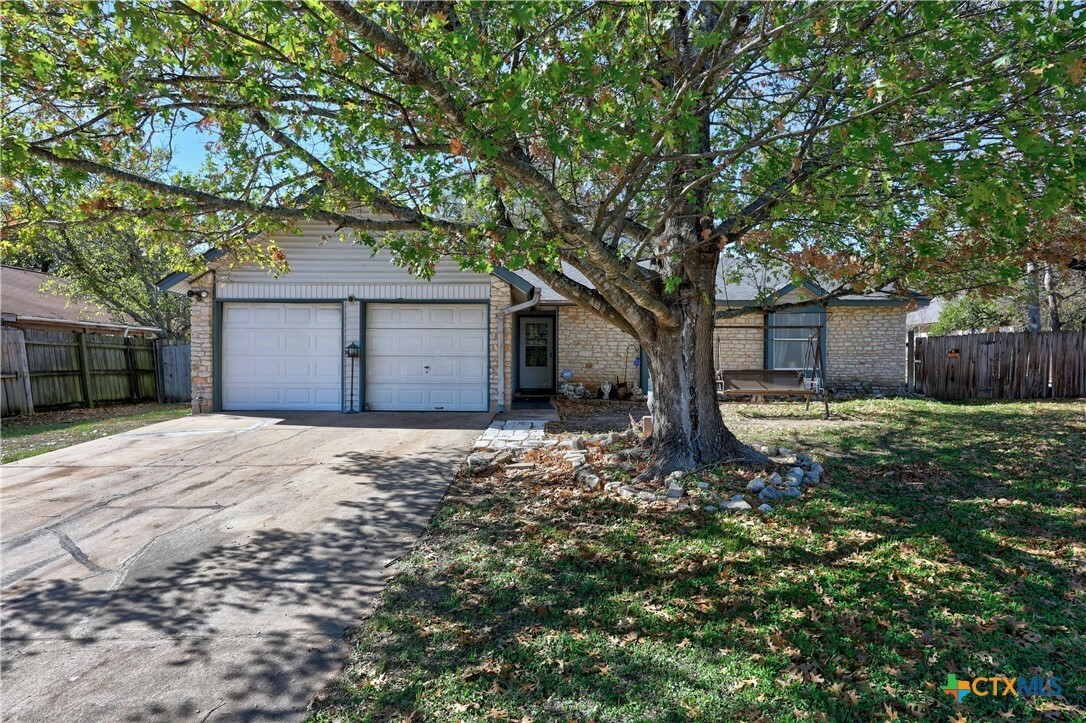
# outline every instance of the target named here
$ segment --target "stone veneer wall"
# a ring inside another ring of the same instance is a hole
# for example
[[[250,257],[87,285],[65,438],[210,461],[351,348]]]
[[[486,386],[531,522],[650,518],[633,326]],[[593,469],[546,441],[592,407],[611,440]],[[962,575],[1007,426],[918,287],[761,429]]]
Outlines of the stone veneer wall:
[[[640,368],[633,365],[633,360],[640,355],[640,346],[635,339],[595,314],[577,306],[558,306],[557,323],[557,371],[560,376],[562,369],[570,369],[573,374],[571,383],[582,383],[593,393],[606,381],[627,380],[632,391],[634,384],[640,384]],[[626,364],[627,348],[630,343],[629,360]]]
[[[512,398],[512,327],[516,319],[511,315],[505,315],[504,339],[499,338],[499,312],[512,304],[511,288],[508,283],[492,276],[490,294],[490,334],[489,351],[491,411],[496,413],[499,381],[498,368],[499,363],[504,363],[504,404],[507,411]]]
[[[764,365],[765,333],[763,329],[728,329],[737,326],[763,326],[765,322],[763,312],[757,312],[735,317],[717,320],[714,336],[714,358],[717,369],[742,370],[762,369]]]
[[[215,287],[215,272],[209,272],[191,282],[191,288],[198,290],[205,290],[209,292],[209,297],[205,299],[193,299],[190,305],[191,377],[191,392],[193,400],[202,396],[202,404],[199,408],[204,412],[214,411],[213,356],[213,318]]]
[[[876,388],[884,392],[903,392],[906,385],[907,340],[906,309],[902,307],[878,306],[831,306],[828,311],[826,352],[827,360],[827,386],[835,391],[868,392]]]

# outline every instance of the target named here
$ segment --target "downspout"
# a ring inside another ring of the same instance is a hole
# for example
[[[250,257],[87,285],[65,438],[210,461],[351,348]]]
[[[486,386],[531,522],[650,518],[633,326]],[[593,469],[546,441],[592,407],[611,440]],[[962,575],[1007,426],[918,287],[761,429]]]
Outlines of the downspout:
[[[505,368],[505,352],[504,348],[505,334],[505,319],[508,314],[525,310],[535,307],[540,301],[540,289],[533,286],[528,301],[501,309],[498,313],[497,335],[499,340],[499,361],[497,373],[498,386],[497,391],[497,401],[498,413],[504,412]]]

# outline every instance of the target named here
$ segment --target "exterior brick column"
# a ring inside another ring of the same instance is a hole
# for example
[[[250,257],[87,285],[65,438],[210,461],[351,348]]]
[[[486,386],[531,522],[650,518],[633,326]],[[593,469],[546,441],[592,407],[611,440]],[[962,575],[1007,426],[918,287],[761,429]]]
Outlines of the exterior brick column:
[[[191,391],[193,400],[200,396],[203,400],[200,405],[193,404],[194,411],[210,412],[214,410],[214,398],[213,361],[215,274],[210,272],[192,281],[190,286],[195,290],[206,290],[210,295],[205,299],[193,298],[191,302]]]
[[[490,294],[489,364],[490,368],[490,407],[492,412],[497,412],[497,407],[499,376],[499,364],[504,365],[504,403],[507,410],[511,404],[512,388],[512,340],[511,327],[515,320],[507,315],[505,321],[504,338],[499,338],[499,321],[500,311],[512,305],[512,293],[509,284],[492,275]]]

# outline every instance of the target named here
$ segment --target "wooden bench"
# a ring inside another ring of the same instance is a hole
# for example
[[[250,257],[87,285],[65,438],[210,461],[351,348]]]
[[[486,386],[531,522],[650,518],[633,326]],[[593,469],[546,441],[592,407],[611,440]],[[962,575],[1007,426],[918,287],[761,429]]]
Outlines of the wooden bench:
[[[717,373],[717,387],[718,395],[727,396],[750,396],[759,402],[766,396],[803,396],[809,409],[811,396],[820,396],[826,404],[826,414],[828,418],[828,401],[822,389],[806,382],[803,371],[793,370],[776,370],[757,369],[753,370],[724,370]]]

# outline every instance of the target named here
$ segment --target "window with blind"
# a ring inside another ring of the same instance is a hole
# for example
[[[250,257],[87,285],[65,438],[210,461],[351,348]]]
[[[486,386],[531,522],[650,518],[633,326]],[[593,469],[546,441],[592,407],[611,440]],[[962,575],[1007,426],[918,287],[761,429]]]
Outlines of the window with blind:
[[[775,313],[767,315],[767,322],[770,327],[766,331],[766,369],[810,369],[812,362],[808,357],[808,339],[812,333],[817,335],[819,331],[818,326],[824,323],[824,313],[820,310],[800,310],[802,311]],[[818,342],[821,346],[825,341],[818,334]],[[806,328],[771,328],[773,327],[808,327]],[[822,355],[825,360],[825,350],[823,345]]]

